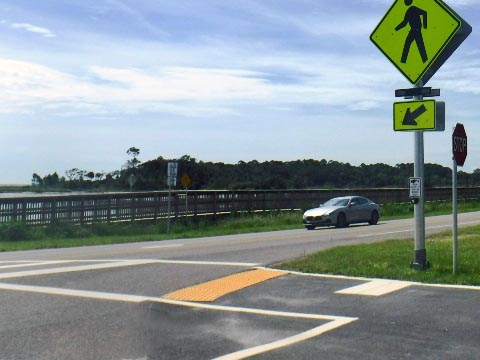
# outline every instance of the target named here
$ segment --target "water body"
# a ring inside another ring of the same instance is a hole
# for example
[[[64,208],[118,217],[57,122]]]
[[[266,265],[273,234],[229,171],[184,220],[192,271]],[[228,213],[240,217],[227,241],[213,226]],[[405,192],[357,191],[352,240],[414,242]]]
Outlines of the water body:
[[[67,192],[13,192],[6,192],[0,193],[0,198],[13,198],[34,197],[43,197],[60,196],[83,195],[106,194],[108,192],[98,192],[78,191],[71,191]]]

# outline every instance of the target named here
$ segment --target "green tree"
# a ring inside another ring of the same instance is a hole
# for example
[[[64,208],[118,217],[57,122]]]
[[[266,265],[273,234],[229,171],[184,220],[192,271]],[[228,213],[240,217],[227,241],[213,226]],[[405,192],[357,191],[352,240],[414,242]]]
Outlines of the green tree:
[[[126,164],[123,166],[127,169],[131,169],[135,170],[141,162],[138,158],[138,157],[140,153],[140,149],[136,147],[130,147],[126,152],[130,157],[131,155],[131,159],[127,160]]]
[[[67,170],[66,169],[65,174],[69,181],[73,181],[77,179],[77,174],[79,170],[78,168],[73,168],[69,170]]]
[[[35,172],[32,176],[32,178],[31,182],[32,186],[41,186],[43,184],[43,180],[41,176],[40,176],[36,173]]]
[[[60,180],[58,175],[55,171],[55,173],[45,176],[43,180],[43,185],[47,187],[53,187],[58,185]]]

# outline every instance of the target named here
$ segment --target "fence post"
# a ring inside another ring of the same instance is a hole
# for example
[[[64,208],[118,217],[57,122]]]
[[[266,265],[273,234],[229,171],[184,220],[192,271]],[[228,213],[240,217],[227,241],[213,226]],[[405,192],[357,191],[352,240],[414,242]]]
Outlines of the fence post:
[[[213,193],[213,213],[214,219],[216,219],[217,211],[217,193],[215,190]]]
[[[108,196],[107,209],[107,223],[110,223],[111,221],[111,196]]]
[[[194,219],[196,219],[198,214],[197,207],[197,200],[198,194],[194,193],[196,194],[193,194],[193,207]]]
[[[13,221],[17,221],[18,206],[18,202],[13,202],[12,205],[12,217]]]
[[[131,221],[134,222],[135,220],[136,204],[136,200],[135,196],[132,196],[131,201]]]
[[[115,211],[115,220],[117,220],[118,221],[123,219],[123,214],[120,209],[121,198],[119,197],[116,198]]]
[[[50,223],[51,223],[55,222],[56,216],[56,200],[54,199],[52,199],[51,206],[51,210]]]
[[[83,225],[85,221],[85,216],[84,211],[85,213],[84,206],[84,201],[85,201],[83,197],[81,198],[80,211],[80,224]]]
[[[160,206],[160,202],[158,194],[155,193],[154,196],[154,220],[157,220],[158,216],[158,211]]]
[[[92,197],[93,207],[94,208],[93,221],[95,223],[97,223],[98,219],[98,209],[100,202],[99,202],[97,197],[93,198]]]
[[[179,216],[179,198],[178,193],[175,193],[173,197],[174,201],[174,217],[176,220]]]
[[[21,202],[22,206],[22,221],[25,225],[27,222],[27,205],[26,200],[24,200]]]
[[[68,199],[67,202],[67,220],[68,222],[72,222],[73,216],[73,199]]]

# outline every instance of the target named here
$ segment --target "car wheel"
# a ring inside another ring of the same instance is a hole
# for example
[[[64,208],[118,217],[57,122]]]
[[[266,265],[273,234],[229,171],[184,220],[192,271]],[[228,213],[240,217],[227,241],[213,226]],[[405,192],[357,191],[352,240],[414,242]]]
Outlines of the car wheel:
[[[337,218],[336,225],[337,228],[343,228],[347,226],[348,225],[346,219],[346,217],[344,213],[340,213]]]
[[[377,211],[373,211],[371,215],[371,217],[369,221],[367,222],[371,225],[375,225],[377,224],[379,219],[379,215]]]
[[[308,230],[314,230],[315,228],[315,226],[311,225],[307,225],[306,228]]]

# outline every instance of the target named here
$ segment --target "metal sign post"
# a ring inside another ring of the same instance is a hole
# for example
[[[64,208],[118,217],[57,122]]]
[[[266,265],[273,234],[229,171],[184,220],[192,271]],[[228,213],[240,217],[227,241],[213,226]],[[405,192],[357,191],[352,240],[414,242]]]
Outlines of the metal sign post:
[[[453,275],[457,274],[458,270],[458,216],[457,193],[457,164],[454,157],[453,159],[452,176],[452,189],[453,223],[453,227],[452,231],[453,235]]]
[[[420,180],[420,195],[417,202],[414,205],[415,231],[415,237],[414,260],[410,265],[410,267],[415,269],[424,270],[430,267],[430,264],[427,259],[425,244],[425,225],[424,202],[424,135],[423,131],[414,131],[414,177],[419,178]],[[423,100],[423,96],[415,96],[413,100]],[[420,85],[415,87],[422,87]]]
[[[167,226],[167,233],[169,233],[170,229],[171,206],[171,190],[172,186],[176,186],[176,181],[178,169],[178,163],[174,162],[170,162],[168,163],[167,174],[167,181],[169,190],[168,201],[168,205]]]
[[[191,178],[187,175],[189,174],[183,174],[181,178],[181,183],[182,185],[185,189],[185,220],[187,220],[188,216],[188,187],[191,182]]]
[[[169,233],[170,229],[170,223],[171,205],[171,183],[169,182],[168,186],[169,190],[168,195],[167,215],[167,233]]]

